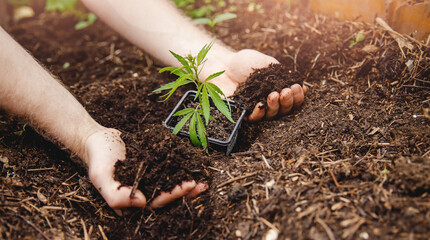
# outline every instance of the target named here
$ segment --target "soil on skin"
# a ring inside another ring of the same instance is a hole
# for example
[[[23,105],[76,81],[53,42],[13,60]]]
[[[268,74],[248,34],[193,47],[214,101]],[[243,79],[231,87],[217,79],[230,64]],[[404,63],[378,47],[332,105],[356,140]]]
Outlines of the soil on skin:
[[[280,92],[286,86],[290,86],[296,83],[303,85],[303,78],[291,67],[285,65],[277,64],[271,64],[269,67],[261,69],[257,69],[249,76],[247,81],[239,86],[232,98],[238,102],[244,105],[245,109],[247,110],[247,114],[251,114],[254,108],[257,103],[262,102],[266,108],[267,106],[267,97],[271,92],[275,91]]]
[[[206,181],[211,188],[196,199],[180,199],[159,210],[136,210],[126,217],[118,217],[107,205],[88,179],[86,169],[63,149],[45,140],[21,119],[0,113],[0,239],[74,239],[78,238],[113,239],[261,239],[270,233],[278,235],[278,239],[429,239],[430,213],[429,161],[430,153],[430,79],[429,48],[407,39],[414,47],[400,50],[397,42],[389,33],[375,26],[354,22],[340,21],[277,1],[264,1],[261,6],[264,12],[252,6],[252,1],[240,0],[233,3],[239,17],[216,25],[217,37],[235,49],[251,48],[275,57],[282,65],[259,70],[234,94],[251,105],[264,100],[267,93],[295,83],[306,84],[309,88],[304,105],[285,116],[258,123],[243,123],[236,147],[230,157],[214,150],[209,157],[202,151],[192,147],[188,140],[175,137],[162,127],[162,123],[186,89],[181,90],[168,101],[160,103],[160,94],[152,94],[153,90],[172,80],[170,76],[157,74],[159,69],[148,55],[123,39],[99,21],[92,26],[81,31],[72,30],[75,22],[71,17],[45,13],[15,24],[6,30],[65,84],[96,120],[105,126],[120,129],[127,146],[127,160],[117,163],[117,177],[123,184],[132,185],[142,161],[145,172],[138,186],[149,200],[184,180]],[[359,31],[365,39],[351,47],[350,42]],[[255,89],[264,89],[257,95]]]

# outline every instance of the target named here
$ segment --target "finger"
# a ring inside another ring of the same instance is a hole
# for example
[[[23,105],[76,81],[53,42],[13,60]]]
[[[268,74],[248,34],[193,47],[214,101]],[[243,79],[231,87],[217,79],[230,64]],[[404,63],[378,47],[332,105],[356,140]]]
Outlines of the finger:
[[[302,86],[304,94],[306,94],[309,89],[306,85],[303,85],[303,88]]]
[[[292,108],[294,103],[293,92],[290,88],[285,88],[281,91],[280,96],[280,105],[281,103],[280,112],[279,110],[280,115],[284,115],[291,111]]]
[[[266,112],[266,119],[271,119],[277,115],[279,110],[279,93],[277,92],[274,92],[270,93],[267,99],[267,102],[268,108]]]
[[[108,204],[111,208],[116,209],[131,207],[136,207],[143,208],[146,204],[146,199],[142,192],[137,189],[132,199],[130,196],[132,187],[128,186],[123,186],[119,188],[119,181],[118,184],[114,184],[110,186],[106,186],[102,187],[99,191]]]
[[[252,113],[248,116],[247,120],[251,122],[259,121],[260,120],[264,117],[266,110],[263,103],[259,102],[255,107]]]
[[[294,102],[293,105],[295,108],[300,107],[304,101],[304,91],[302,87],[298,84],[295,84],[291,86],[291,89],[293,93]]]
[[[186,195],[196,186],[196,182],[194,181],[185,181],[187,182],[183,182],[181,186],[177,186],[170,192],[163,192],[157,197],[153,200],[151,204],[151,208],[160,208],[173,201],[181,197]]]
[[[200,194],[205,191],[209,188],[208,184],[204,183],[197,183],[197,185],[185,196],[188,198],[194,198],[198,196]]]
[[[90,172],[90,178],[92,182],[97,189],[110,207],[117,210],[117,209],[131,207],[138,207],[143,208],[146,204],[146,199],[142,192],[138,190],[135,193],[134,197],[130,198],[131,191],[132,187],[128,186],[121,186],[120,182],[116,181],[112,178],[113,172],[110,168],[105,171],[100,171]],[[106,174],[106,172],[112,172],[112,174]]]

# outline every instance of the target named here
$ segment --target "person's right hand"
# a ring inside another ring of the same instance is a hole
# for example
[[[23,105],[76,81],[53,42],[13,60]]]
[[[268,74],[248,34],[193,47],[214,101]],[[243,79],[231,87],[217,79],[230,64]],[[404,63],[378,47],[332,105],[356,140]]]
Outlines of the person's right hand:
[[[110,207],[119,215],[123,215],[121,210],[125,208],[132,207],[144,208],[146,204],[146,199],[142,191],[136,190],[134,197],[130,198],[132,186],[121,186],[120,182],[114,180],[113,176],[115,170],[114,166],[117,160],[124,160],[126,157],[125,145],[120,136],[122,134],[116,129],[103,128],[89,136],[85,144],[85,161],[88,166],[89,176],[91,181]],[[185,196],[192,198],[204,191],[208,188],[207,184],[201,183],[197,183],[194,181],[185,181],[181,186],[177,186],[170,192],[163,192],[151,202],[150,208],[160,208],[180,197]]]

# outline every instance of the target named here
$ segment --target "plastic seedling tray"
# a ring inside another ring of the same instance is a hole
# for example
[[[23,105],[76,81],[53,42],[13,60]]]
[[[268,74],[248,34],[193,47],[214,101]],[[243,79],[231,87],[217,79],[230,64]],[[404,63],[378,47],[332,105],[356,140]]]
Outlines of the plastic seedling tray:
[[[226,140],[221,140],[213,138],[209,136],[208,141],[210,146],[215,149],[226,153],[226,156],[230,154],[237,140],[238,132],[246,112],[246,110],[241,108],[241,113],[239,119],[234,119],[236,122],[232,132]],[[189,99],[193,102],[195,97],[198,92],[191,90],[185,93],[183,97],[182,97],[166,119],[164,123],[165,127],[166,127],[173,131],[176,123],[173,122],[173,115],[178,111],[184,108],[184,101]],[[182,130],[177,135],[184,137],[189,137],[189,132]],[[239,107],[234,101],[228,100],[233,110]],[[210,94],[209,97],[211,99]]]

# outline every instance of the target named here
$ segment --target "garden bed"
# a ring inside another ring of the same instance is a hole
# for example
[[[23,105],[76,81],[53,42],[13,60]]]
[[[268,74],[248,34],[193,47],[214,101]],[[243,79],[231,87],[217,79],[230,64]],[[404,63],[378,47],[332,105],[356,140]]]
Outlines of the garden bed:
[[[258,88],[268,92],[273,88],[297,82],[310,87],[302,107],[283,117],[260,123],[243,123],[236,146],[230,157],[214,150],[208,157],[202,150],[192,148],[188,140],[169,135],[162,123],[174,106],[174,100],[161,103],[153,90],[173,79],[166,75],[160,75],[151,58],[110,30],[102,22],[80,31],[73,30],[73,21],[69,18],[44,13],[33,19],[24,20],[7,30],[11,35],[64,82],[97,121],[106,126],[120,129],[126,137],[129,158],[151,161],[151,157],[166,154],[172,159],[180,155],[181,162],[174,162],[166,168],[153,164],[164,180],[182,168],[180,179],[194,179],[209,182],[210,189],[194,200],[180,199],[162,209],[134,213],[126,217],[117,217],[91,184],[83,167],[71,159],[65,152],[43,139],[28,126],[22,131],[25,122],[2,113],[0,117],[0,164],[1,168],[0,223],[1,239],[43,238],[39,231],[51,239],[84,237],[118,239],[260,239],[268,233],[278,232],[281,239],[428,239],[430,222],[429,192],[430,118],[429,49],[406,37],[415,48],[399,50],[398,42],[386,31],[372,25],[337,20],[297,8],[288,9],[286,4],[275,1],[263,6],[264,13],[248,6],[251,1],[236,1],[238,18],[216,25],[217,37],[235,49],[252,48],[277,58],[282,64],[282,73],[268,69],[257,70],[247,85],[241,86],[235,97],[251,105],[261,100],[261,95],[247,95],[247,91]],[[173,186],[153,178],[145,191],[154,193]],[[360,31],[365,39],[351,47],[350,43]],[[153,130],[165,131],[165,137],[155,134]],[[181,97],[181,91],[171,97],[177,100]],[[151,174],[146,174],[147,181],[151,181]]]

